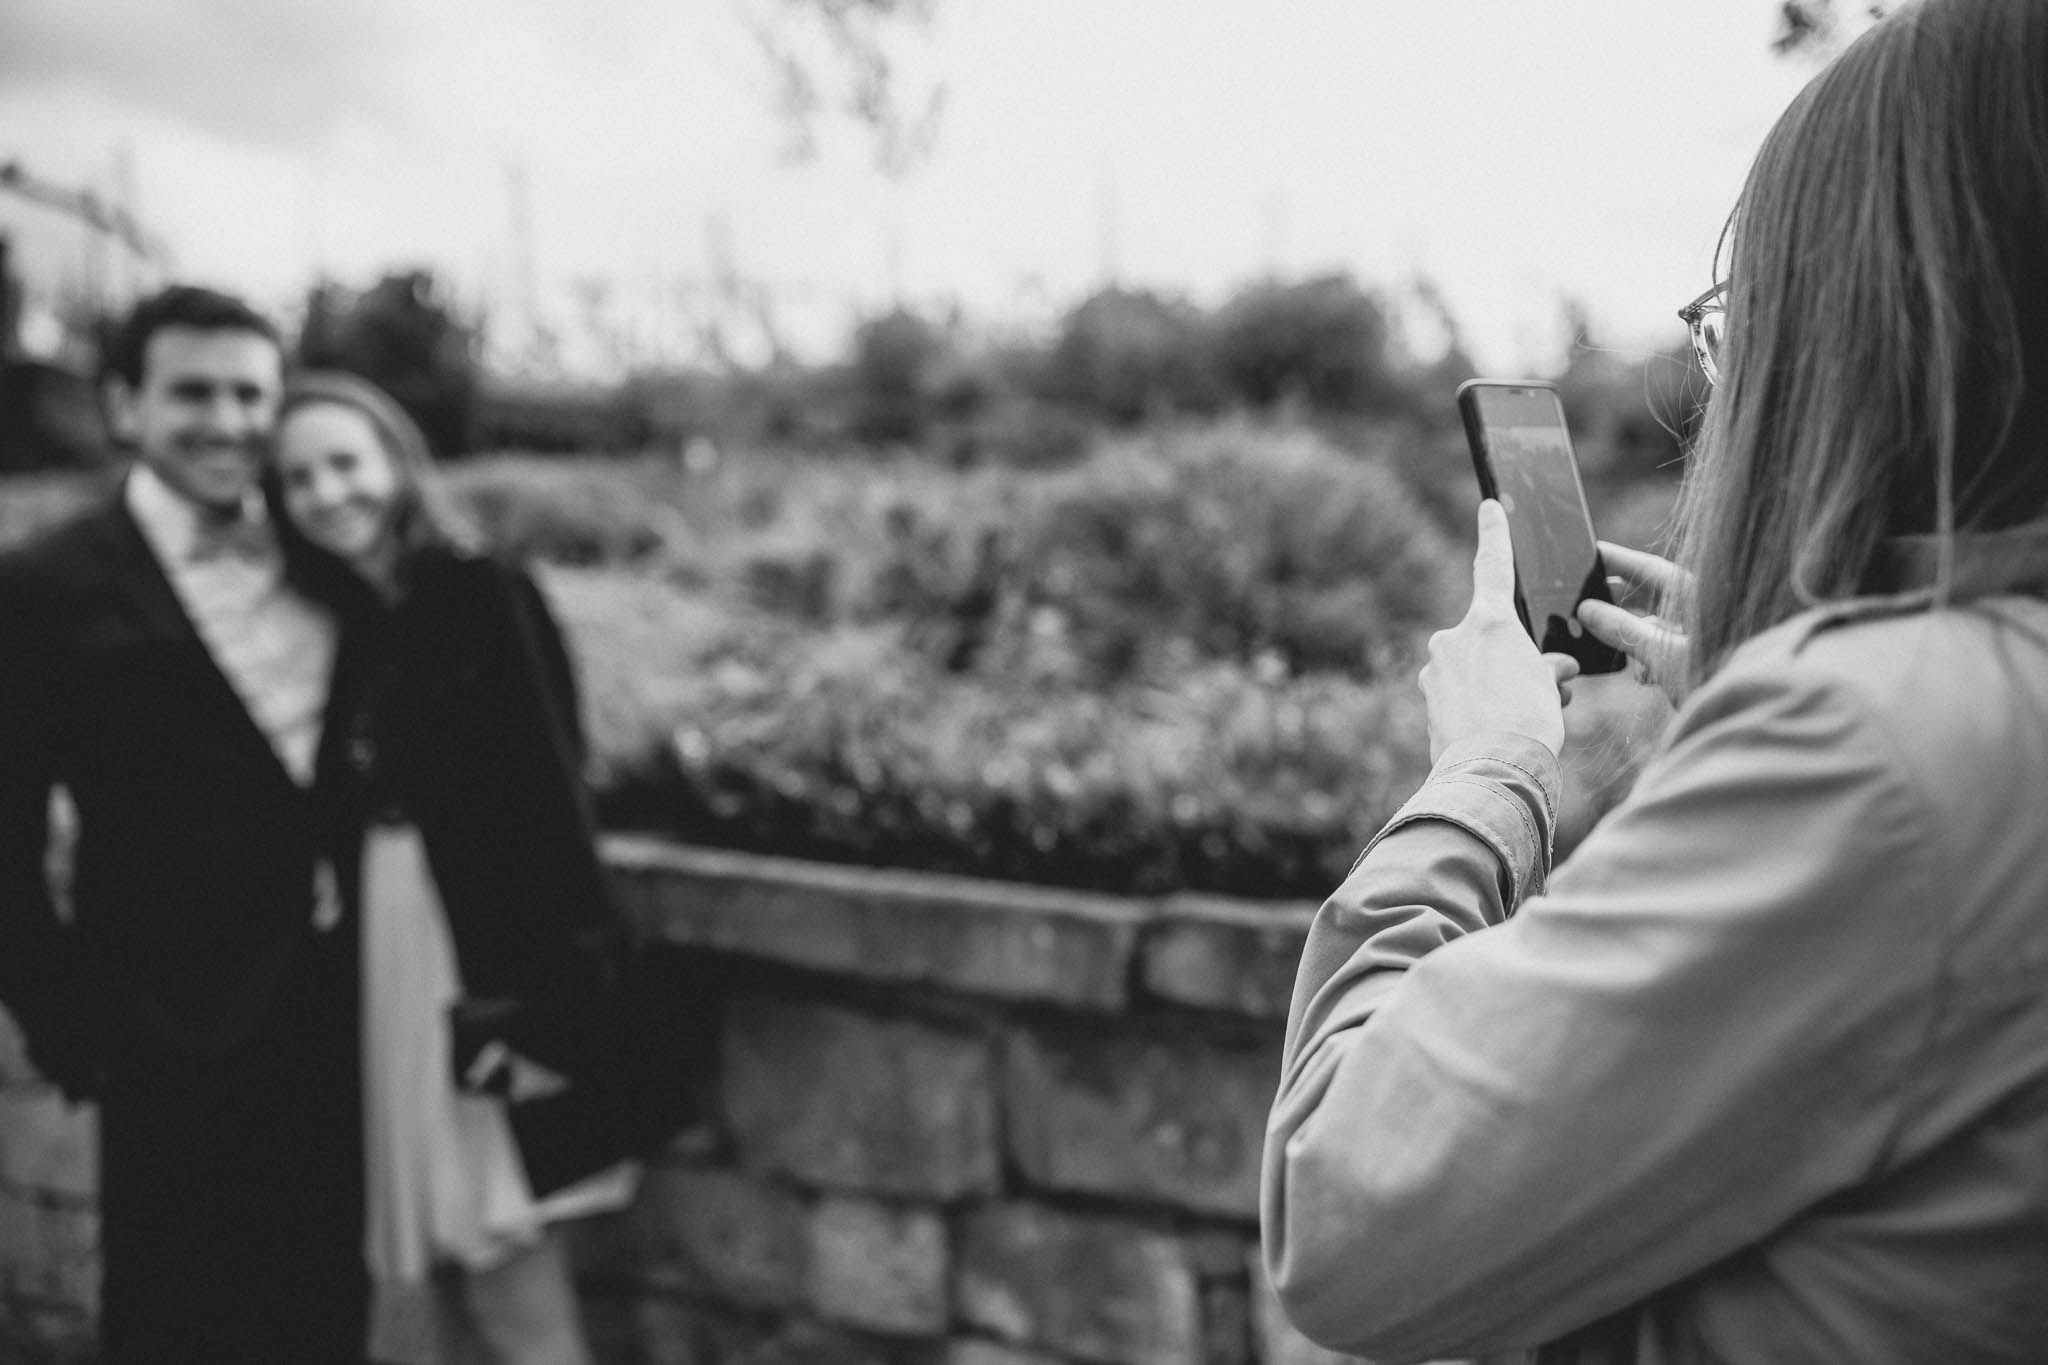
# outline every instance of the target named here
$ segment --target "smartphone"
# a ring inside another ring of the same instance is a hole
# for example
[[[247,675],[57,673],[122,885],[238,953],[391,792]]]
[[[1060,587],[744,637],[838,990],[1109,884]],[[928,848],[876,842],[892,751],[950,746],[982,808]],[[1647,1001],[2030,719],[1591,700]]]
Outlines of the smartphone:
[[[1569,654],[1587,674],[1619,671],[1627,665],[1626,656],[1595,638],[1576,619],[1576,604],[1585,599],[1611,601],[1561,401],[1553,385],[1545,382],[1472,379],[1458,387],[1457,399],[1482,495],[1502,502],[1510,525],[1516,574],[1516,607],[1523,624],[1543,652]]]

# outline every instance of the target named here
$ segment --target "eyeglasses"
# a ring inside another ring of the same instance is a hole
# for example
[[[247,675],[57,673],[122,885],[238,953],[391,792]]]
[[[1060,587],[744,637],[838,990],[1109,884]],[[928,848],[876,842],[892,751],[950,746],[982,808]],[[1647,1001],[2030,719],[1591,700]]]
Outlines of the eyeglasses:
[[[1726,299],[1729,283],[1723,280],[1677,311],[1677,316],[1687,324],[1697,360],[1710,385],[1717,385],[1721,376],[1721,359],[1725,351],[1727,331]]]

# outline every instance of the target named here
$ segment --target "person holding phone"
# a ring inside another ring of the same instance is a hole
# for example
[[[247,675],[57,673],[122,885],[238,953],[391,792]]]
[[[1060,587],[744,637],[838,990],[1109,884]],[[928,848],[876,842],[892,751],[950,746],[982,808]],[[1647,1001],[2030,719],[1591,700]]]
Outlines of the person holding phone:
[[[367,1260],[375,1286],[369,1356],[385,1365],[448,1360],[567,1365],[590,1359],[554,1222],[626,1203],[634,1187],[628,1102],[597,1064],[603,1045],[594,1035],[624,929],[608,899],[580,774],[583,750],[572,664],[539,590],[521,569],[472,550],[434,492],[427,445],[417,426],[385,392],[348,374],[312,372],[288,383],[280,411],[271,493],[311,588],[333,604],[341,629],[335,672],[354,701],[332,719],[336,760],[322,771],[344,899],[361,917]]]
[[[1680,706],[1635,788],[1560,868],[1550,867],[1564,733],[1555,672],[1515,618],[1511,545],[1498,504],[1482,505],[1470,612],[1434,639],[1423,677],[1435,769],[1317,914],[1301,960],[1263,1161],[1262,1226],[1266,1267],[1293,1322],[1334,1349],[1397,1360],[1532,1351],[1548,1362],[2040,1362],[2048,1343],[2048,1001],[2048,598],[2048,5],[2038,0],[1920,0],[1874,26],[1800,92],[1761,147],[1732,220],[1723,281],[1684,310],[1713,390],[1687,474],[1675,560],[1603,546],[1610,571],[1661,593],[1660,622],[1592,602],[1578,612],[1587,629],[1646,663]]]

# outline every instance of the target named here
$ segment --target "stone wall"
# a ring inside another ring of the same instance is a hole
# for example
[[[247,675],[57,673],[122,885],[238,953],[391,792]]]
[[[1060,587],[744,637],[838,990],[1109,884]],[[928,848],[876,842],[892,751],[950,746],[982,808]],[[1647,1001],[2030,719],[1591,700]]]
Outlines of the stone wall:
[[[616,837],[608,850],[625,901],[644,932],[715,951],[727,986],[719,1067],[706,1081],[709,1119],[656,1160],[631,1211],[578,1225],[573,1242],[593,1339],[606,1365],[1301,1365],[1336,1360],[1288,1329],[1259,1273],[1255,1226],[1258,1159],[1292,973],[1312,906],[1247,905],[1200,897],[1130,900],[953,878],[820,866]],[[89,1360],[96,1291],[92,1117],[31,1080],[16,1048],[0,1042],[0,1358]]]

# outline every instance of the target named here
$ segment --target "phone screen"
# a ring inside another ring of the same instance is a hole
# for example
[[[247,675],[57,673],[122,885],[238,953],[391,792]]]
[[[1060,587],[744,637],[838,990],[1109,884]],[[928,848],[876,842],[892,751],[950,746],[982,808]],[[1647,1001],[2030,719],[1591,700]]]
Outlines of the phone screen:
[[[1575,616],[1576,604],[1585,597],[1608,598],[1604,576],[1561,404],[1550,387],[1476,382],[1460,392],[1476,460],[1508,515],[1519,590],[1531,634],[1544,650],[1574,654],[1586,671],[1609,671],[1622,665],[1622,658],[1584,633]]]

